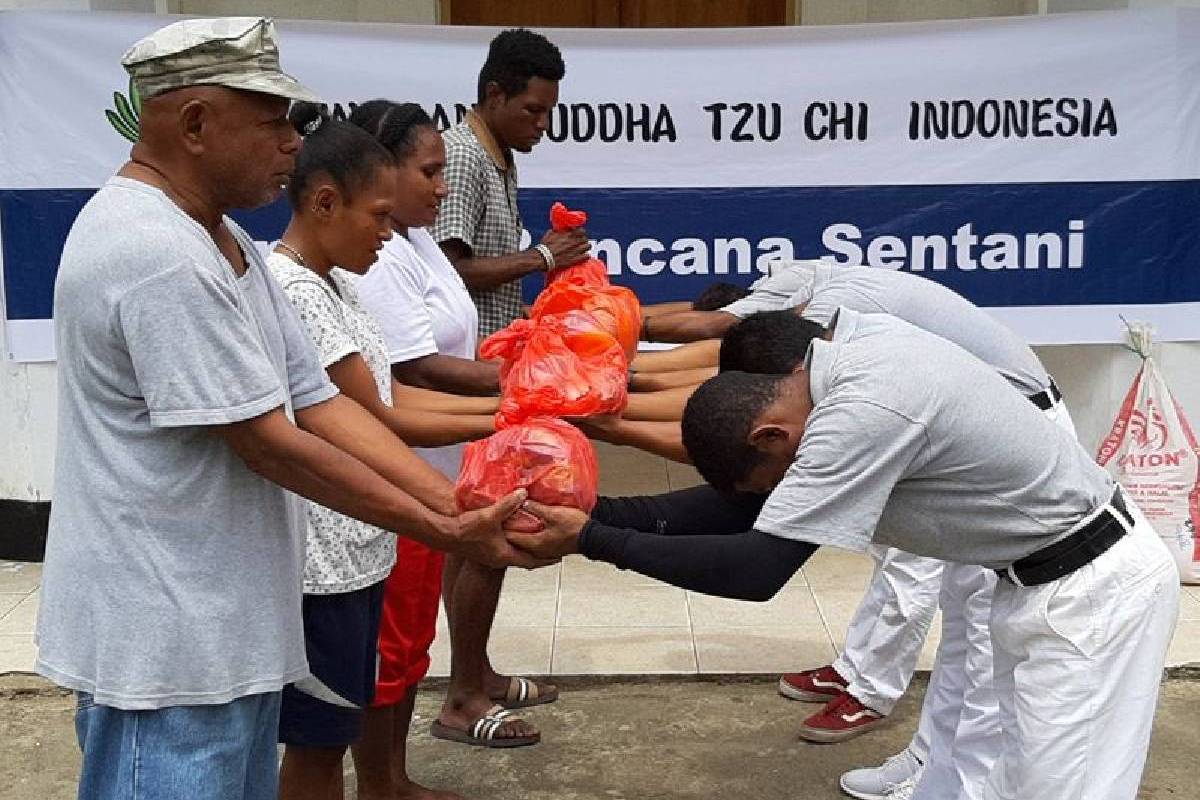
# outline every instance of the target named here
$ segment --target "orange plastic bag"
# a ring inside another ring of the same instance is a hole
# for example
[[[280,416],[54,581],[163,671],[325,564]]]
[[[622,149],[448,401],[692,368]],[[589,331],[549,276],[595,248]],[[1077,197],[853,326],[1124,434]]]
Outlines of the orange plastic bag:
[[[546,276],[546,286],[558,280],[573,280],[589,285],[605,286],[610,284],[605,263],[593,257],[582,262],[549,271]],[[551,227],[556,231],[565,231],[580,227],[587,222],[587,213],[581,210],[569,210],[562,202],[555,202],[552,206],[550,212]]]
[[[556,231],[565,231],[583,226],[587,221],[587,213],[581,210],[570,210],[561,201],[556,201],[551,207],[549,216],[552,228]]]
[[[531,500],[549,505],[570,506],[589,513],[597,502],[598,466],[593,446],[580,431],[568,423],[549,417],[538,417],[500,431],[485,439],[467,444],[456,489],[456,499],[463,510],[485,507],[519,488],[527,488]]]
[[[535,321],[519,320],[485,340],[479,351],[483,358],[504,360],[500,370],[501,400],[496,422],[498,428],[510,427],[534,416],[586,416],[621,412],[627,403],[627,361],[619,344],[588,313],[576,311],[563,315],[548,315]]]
[[[532,306],[531,316],[535,321],[544,316],[566,313],[573,310],[587,311],[620,343],[628,359],[636,353],[641,329],[641,308],[636,295],[627,288],[613,285],[597,286],[574,280],[557,280],[543,290]]]
[[[582,262],[567,267],[557,268],[546,273],[546,285],[565,280],[591,286],[610,286],[606,265],[598,259],[590,258]]]

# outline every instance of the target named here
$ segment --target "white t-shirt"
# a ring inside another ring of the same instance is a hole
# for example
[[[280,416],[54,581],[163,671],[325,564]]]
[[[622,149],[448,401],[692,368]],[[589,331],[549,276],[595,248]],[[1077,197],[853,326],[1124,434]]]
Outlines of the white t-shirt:
[[[372,374],[381,398],[386,405],[392,404],[390,367],[379,326],[361,306],[349,273],[336,268],[329,273],[337,291],[318,275],[280,253],[273,253],[266,259],[272,274],[283,289],[316,347],[322,368],[326,368],[353,353],[360,353]],[[395,535],[386,531],[342,514],[310,501],[307,505],[308,524],[304,573],[304,592],[311,594],[329,594],[349,592],[364,588],[385,579],[396,561]]]
[[[362,304],[381,325],[390,363],[400,363],[436,353],[467,359],[475,359],[478,323],[477,311],[462,279],[425,228],[411,228],[407,238],[397,234],[386,244],[374,266],[356,282]],[[425,460],[452,480],[456,479],[461,462],[463,445],[450,445],[445,447],[415,449]]]

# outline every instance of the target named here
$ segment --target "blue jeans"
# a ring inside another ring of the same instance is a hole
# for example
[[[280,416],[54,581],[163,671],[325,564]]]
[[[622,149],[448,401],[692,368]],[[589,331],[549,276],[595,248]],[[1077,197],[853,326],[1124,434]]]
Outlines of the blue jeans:
[[[278,792],[277,738],[280,692],[247,696],[226,704],[207,706],[178,706],[146,711],[127,711],[95,704],[91,695],[77,692],[76,731],[83,757],[78,800],[275,800]]]

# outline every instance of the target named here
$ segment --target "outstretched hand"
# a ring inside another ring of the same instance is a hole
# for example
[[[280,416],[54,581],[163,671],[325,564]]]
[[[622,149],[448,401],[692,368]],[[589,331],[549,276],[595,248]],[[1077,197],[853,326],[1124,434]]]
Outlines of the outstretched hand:
[[[587,513],[571,507],[546,505],[528,500],[522,507],[542,522],[542,530],[535,532],[528,532],[509,529],[507,535],[510,544],[540,559],[559,559],[566,555],[578,552],[578,543],[579,535],[589,519]]]
[[[516,548],[507,540],[504,528],[507,520],[520,510],[527,497],[526,489],[518,489],[488,507],[465,512],[458,517],[459,531],[453,551],[469,560],[492,567],[515,566],[530,569],[556,563],[558,557],[545,557]]]

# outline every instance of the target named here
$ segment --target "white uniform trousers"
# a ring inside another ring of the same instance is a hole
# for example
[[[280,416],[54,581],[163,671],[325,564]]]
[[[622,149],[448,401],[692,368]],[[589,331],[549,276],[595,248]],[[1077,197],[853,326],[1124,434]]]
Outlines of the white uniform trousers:
[[[993,599],[992,626],[997,690],[1003,747],[983,790],[984,800],[1135,800],[1144,765],[1167,648],[1175,627],[1179,598],[1178,572],[1170,553],[1135,504],[1125,499],[1135,522],[1132,531],[1091,563],[1052,583],[1025,588],[999,580]]]
[[[925,639],[936,611],[943,562],[883,546],[872,546],[869,551],[877,563],[869,586],[849,625],[843,652],[832,666],[848,683],[847,691],[867,707],[884,715],[890,714],[909,684]]]
[[[984,782],[1000,749],[1000,724],[993,681],[993,659],[990,626],[992,595],[998,579],[994,571],[977,566],[948,562],[944,567],[940,600],[942,611],[942,634],[930,682],[923,705],[917,732],[908,749],[926,765],[913,796],[915,800],[979,800]]]
[[[940,602],[942,610],[942,636],[916,734],[908,749],[926,765],[913,796],[914,800],[980,800],[985,782],[1001,749],[1001,725],[994,683],[991,619],[992,595],[998,579],[993,571],[976,566],[948,563],[944,572]],[[1074,436],[1073,422],[1065,403],[1059,402],[1043,413]]]

